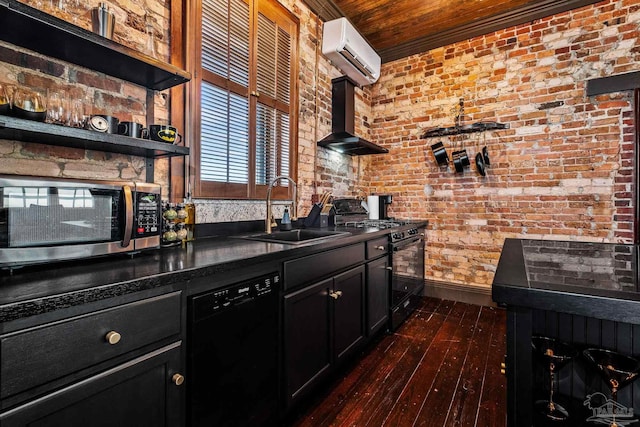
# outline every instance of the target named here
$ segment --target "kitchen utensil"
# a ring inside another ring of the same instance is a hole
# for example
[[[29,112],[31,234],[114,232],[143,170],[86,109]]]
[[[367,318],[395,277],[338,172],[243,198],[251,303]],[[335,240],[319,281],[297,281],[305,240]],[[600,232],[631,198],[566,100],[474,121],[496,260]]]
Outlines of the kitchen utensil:
[[[640,360],[634,357],[624,355],[620,353],[604,349],[594,348],[590,348],[583,351],[584,357],[597,368],[602,378],[610,389],[613,402],[610,406],[611,410],[596,418],[601,424],[606,424],[610,427],[615,427],[627,425],[624,414],[619,417],[620,424],[616,422],[616,411],[618,408],[617,398],[618,394],[618,390],[636,380],[640,373]]]
[[[46,121],[53,124],[66,125],[69,123],[69,104],[66,92],[64,90],[54,89],[47,89],[47,108]]]
[[[461,149],[463,150],[453,151],[452,155],[454,166],[457,173],[462,173],[465,167],[467,167],[471,164],[467,153],[465,149]]]
[[[46,105],[45,96],[41,93],[35,90],[24,88],[17,88],[14,92],[12,110],[13,115],[19,118],[38,121],[45,121],[47,112]]]
[[[154,35],[154,28],[152,18],[148,11],[145,15],[145,29],[147,40],[145,51],[146,54],[152,57],[156,58],[156,53]]]
[[[439,166],[446,166],[449,161],[448,155],[444,146],[443,142],[438,142],[432,145],[431,148],[434,155],[436,161]]]
[[[328,203],[329,202],[331,197],[331,193],[329,192],[325,192],[321,197],[319,204],[321,205],[321,207]]]
[[[112,134],[117,133],[118,127],[118,119],[115,117],[107,115],[92,115],[85,126],[86,129],[106,133],[110,133]]]
[[[117,134],[138,138],[142,138],[146,137],[147,131],[142,124],[134,122],[127,121],[123,121],[118,124]]]
[[[11,101],[10,92],[5,84],[0,84],[0,114],[7,115],[11,112]]]
[[[178,133],[176,128],[172,126],[164,124],[151,124],[148,129],[148,139],[154,140],[160,142],[164,142],[174,144],[174,143],[178,144],[182,141],[182,136]]]
[[[475,157],[475,161],[476,167],[481,176],[486,176],[485,166],[484,159],[481,153],[477,153]]]
[[[554,390],[558,387],[556,379],[558,371],[575,357],[577,351],[570,345],[552,338],[540,336],[534,336],[532,339],[532,347],[535,355],[541,362],[545,364],[549,374],[549,380],[550,384],[549,391],[549,399],[540,400],[536,401],[534,406],[537,411],[543,415],[550,421],[563,421],[569,419],[569,412],[563,407],[554,401]]]
[[[82,100],[83,99],[75,98],[70,101],[69,116],[69,126],[79,128],[83,128],[86,123],[86,117],[84,113],[84,106]]]
[[[489,156],[487,147],[486,146],[482,148],[482,151],[483,161],[485,165],[490,165],[490,158]]]
[[[94,8],[91,10],[92,26],[93,32],[105,38],[112,39],[115,25],[115,15],[109,9],[108,5],[104,2],[100,2],[99,6]]]

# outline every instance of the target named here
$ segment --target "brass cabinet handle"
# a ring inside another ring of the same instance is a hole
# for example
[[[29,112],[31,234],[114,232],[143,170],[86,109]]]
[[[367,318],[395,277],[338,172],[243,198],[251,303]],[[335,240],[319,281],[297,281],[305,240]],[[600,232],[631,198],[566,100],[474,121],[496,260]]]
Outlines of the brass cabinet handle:
[[[329,296],[337,300],[338,298],[342,296],[342,291],[334,291],[336,292],[331,292],[330,291]]]
[[[172,382],[177,386],[179,386],[183,384],[185,379],[184,376],[178,373],[175,373],[172,377]]]
[[[118,332],[114,331],[110,331],[105,335],[105,339],[110,345],[114,345],[120,342],[121,338],[121,336]]]
[[[376,246],[375,249],[383,251],[386,249],[385,246],[379,245],[381,246]]]

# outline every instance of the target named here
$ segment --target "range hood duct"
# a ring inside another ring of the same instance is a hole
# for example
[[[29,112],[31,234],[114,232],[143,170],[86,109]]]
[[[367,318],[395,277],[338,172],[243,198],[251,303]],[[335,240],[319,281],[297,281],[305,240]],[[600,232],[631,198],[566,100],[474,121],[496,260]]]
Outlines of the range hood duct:
[[[319,141],[317,145],[342,153],[352,155],[363,155],[388,153],[387,149],[379,146],[355,135],[355,95],[354,91],[355,83],[347,77],[343,76],[332,80],[332,133]]]

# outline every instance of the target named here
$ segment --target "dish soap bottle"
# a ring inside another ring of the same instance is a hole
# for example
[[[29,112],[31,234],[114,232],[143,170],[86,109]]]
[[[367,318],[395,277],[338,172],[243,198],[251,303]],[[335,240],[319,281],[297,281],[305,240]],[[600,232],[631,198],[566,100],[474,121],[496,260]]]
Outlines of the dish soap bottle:
[[[292,226],[289,212],[288,207],[285,207],[283,216],[281,221],[280,228],[282,230],[291,230]]]

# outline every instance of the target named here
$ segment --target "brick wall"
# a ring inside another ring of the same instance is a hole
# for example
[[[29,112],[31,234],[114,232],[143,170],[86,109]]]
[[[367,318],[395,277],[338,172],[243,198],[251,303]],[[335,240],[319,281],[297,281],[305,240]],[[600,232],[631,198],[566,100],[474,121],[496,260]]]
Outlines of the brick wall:
[[[331,80],[342,75],[321,53],[322,35],[322,21],[309,10],[301,1],[291,0],[281,2],[300,19],[300,72],[299,89],[300,95],[298,149],[299,161],[298,169],[299,197],[299,211],[303,216],[310,210],[312,195],[330,191],[336,196],[350,196],[356,194],[364,164],[363,158],[339,154],[327,149],[317,147],[316,143],[331,132]],[[369,90],[356,89],[356,129],[361,136],[370,137],[371,131],[370,123],[372,106]]]
[[[633,117],[631,92],[589,97],[585,95],[586,80],[640,69],[640,51],[637,47],[640,17],[640,0],[608,0],[594,5],[475,38],[383,65],[381,80],[372,87],[373,140],[389,149],[389,155],[372,156],[362,176],[368,192],[393,193],[392,215],[404,218],[424,218],[430,220],[426,258],[428,279],[482,286],[490,286],[504,239],[510,237],[617,242],[632,242]],[[484,178],[472,167],[457,175],[452,167],[442,169],[436,165],[430,146],[441,140],[449,151],[464,146],[472,158],[485,145],[488,149],[491,165]],[[454,125],[454,109],[462,97],[465,101],[465,123],[491,120],[508,124],[510,129],[458,137],[420,138],[427,128]]]
[[[63,89],[69,97],[82,99],[88,114],[112,114],[123,121],[135,121],[146,123],[146,89],[100,73],[50,58],[0,41],[0,84],[16,87],[26,87],[38,90],[45,94],[48,88]],[[44,145],[34,142],[21,142],[0,140],[0,173],[34,175],[71,178],[99,179],[146,180],[144,158],[119,154]],[[155,47],[159,59],[167,60],[169,52],[169,4],[162,1],[147,1],[144,8],[137,3],[131,2],[110,3],[110,8],[116,15],[114,40],[131,48],[144,51],[147,39],[145,35],[144,19],[145,13],[150,14],[154,27]],[[59,10],[48,1],[26,0],[24,2],[86,29],[91,29],[90,8],[98,5],[79,1],[78,10],[67,4],[67,9]],[[168,118],[168,91],[155,93],[154,99],[155,118]],[[168,176],[168,160],[156,160],[155,181],[163,185],[163,194],[167,194]]]

